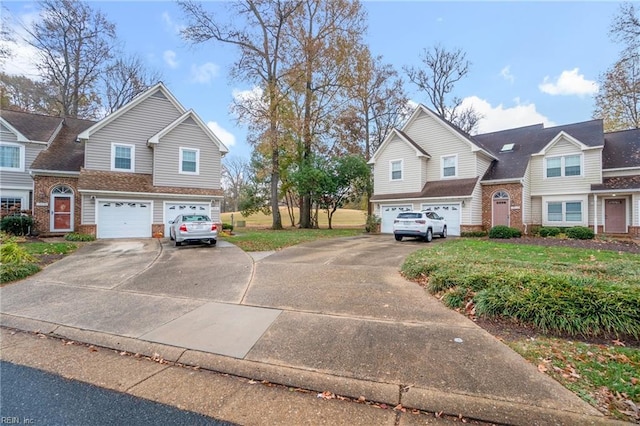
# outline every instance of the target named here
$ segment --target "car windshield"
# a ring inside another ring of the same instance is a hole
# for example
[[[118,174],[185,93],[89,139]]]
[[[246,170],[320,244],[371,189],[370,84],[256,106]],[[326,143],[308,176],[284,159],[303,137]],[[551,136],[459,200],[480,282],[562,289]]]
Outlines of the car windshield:
[[[418,219],[422,217],[422,214],[420,213],[400,213],[397,217],[397,218],[402,219]]]
[[[189,215],[187,216],[183,216],[183,222],[196,222],[209,221],[209,217],[205,215]]]

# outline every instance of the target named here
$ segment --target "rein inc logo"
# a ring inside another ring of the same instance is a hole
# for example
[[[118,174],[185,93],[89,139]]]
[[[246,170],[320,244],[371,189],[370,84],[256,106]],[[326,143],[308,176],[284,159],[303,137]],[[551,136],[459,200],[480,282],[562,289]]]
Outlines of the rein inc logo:
[[[22,418],[18,416],[3,416],[1,417],[0,418],[0,424],[36,424],[35,419],[31,418],[24,417]]]

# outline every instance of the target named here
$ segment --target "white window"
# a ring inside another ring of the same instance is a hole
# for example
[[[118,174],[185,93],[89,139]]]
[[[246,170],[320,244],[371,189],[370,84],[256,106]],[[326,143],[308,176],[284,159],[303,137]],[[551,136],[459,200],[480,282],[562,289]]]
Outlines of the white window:
[[[582,201],[568,201],[564,202],[547,202],[547,222],[568,223],[572,223],[574,224],[583,222]]]
[[[180,166],[180,174],[192,174],[196,175],[199,174],[199,149],[180,148],[179,158]]]
[[[449,156],[445,156],[441,157],[441,172],[442,170],[441,176],[442,178],[457,177],[457,155],[451,155]]]
[[[573,176],[582,176],[582,155],[578,154],[578,155],[551,157],[545,159],[545,177],[547,178]]]
[[[111,166],[111,171],[128,171],[133,172],[135,169],[135,146],[133,145],[113,143],[112,146],[111,159],[112,157]]]
[[[21,172],[24,171],[24,146],[19,144],[6,144],[2,143],[4,144],[0,144],[0,169],[7,171],[17,171]]]
[[[390,180],[394,181],[398,181],[403,179],[403,161],[401,160],[395,160],[390,162]]]

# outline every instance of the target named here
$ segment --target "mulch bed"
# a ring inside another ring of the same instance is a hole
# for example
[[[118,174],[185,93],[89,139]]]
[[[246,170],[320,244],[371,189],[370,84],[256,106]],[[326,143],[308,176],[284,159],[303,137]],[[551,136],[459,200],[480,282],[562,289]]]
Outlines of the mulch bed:
[[[524,237],[511,239],[491,239],[492,242],[500,242],[514,244],[521,244],[547,246],[556,246],[578,248],[582,249],[603,250],[618,251],[616,252],[640,253],[640,244],[631,240],[601,240],[597,239],[589,240],[564,239],[558,238]]]

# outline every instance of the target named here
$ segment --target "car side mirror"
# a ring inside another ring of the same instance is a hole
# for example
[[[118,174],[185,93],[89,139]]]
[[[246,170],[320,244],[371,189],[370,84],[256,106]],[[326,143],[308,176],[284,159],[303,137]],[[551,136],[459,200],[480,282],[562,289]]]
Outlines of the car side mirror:
[[[167,223],[172,224],[175,222],[172,220]]]

